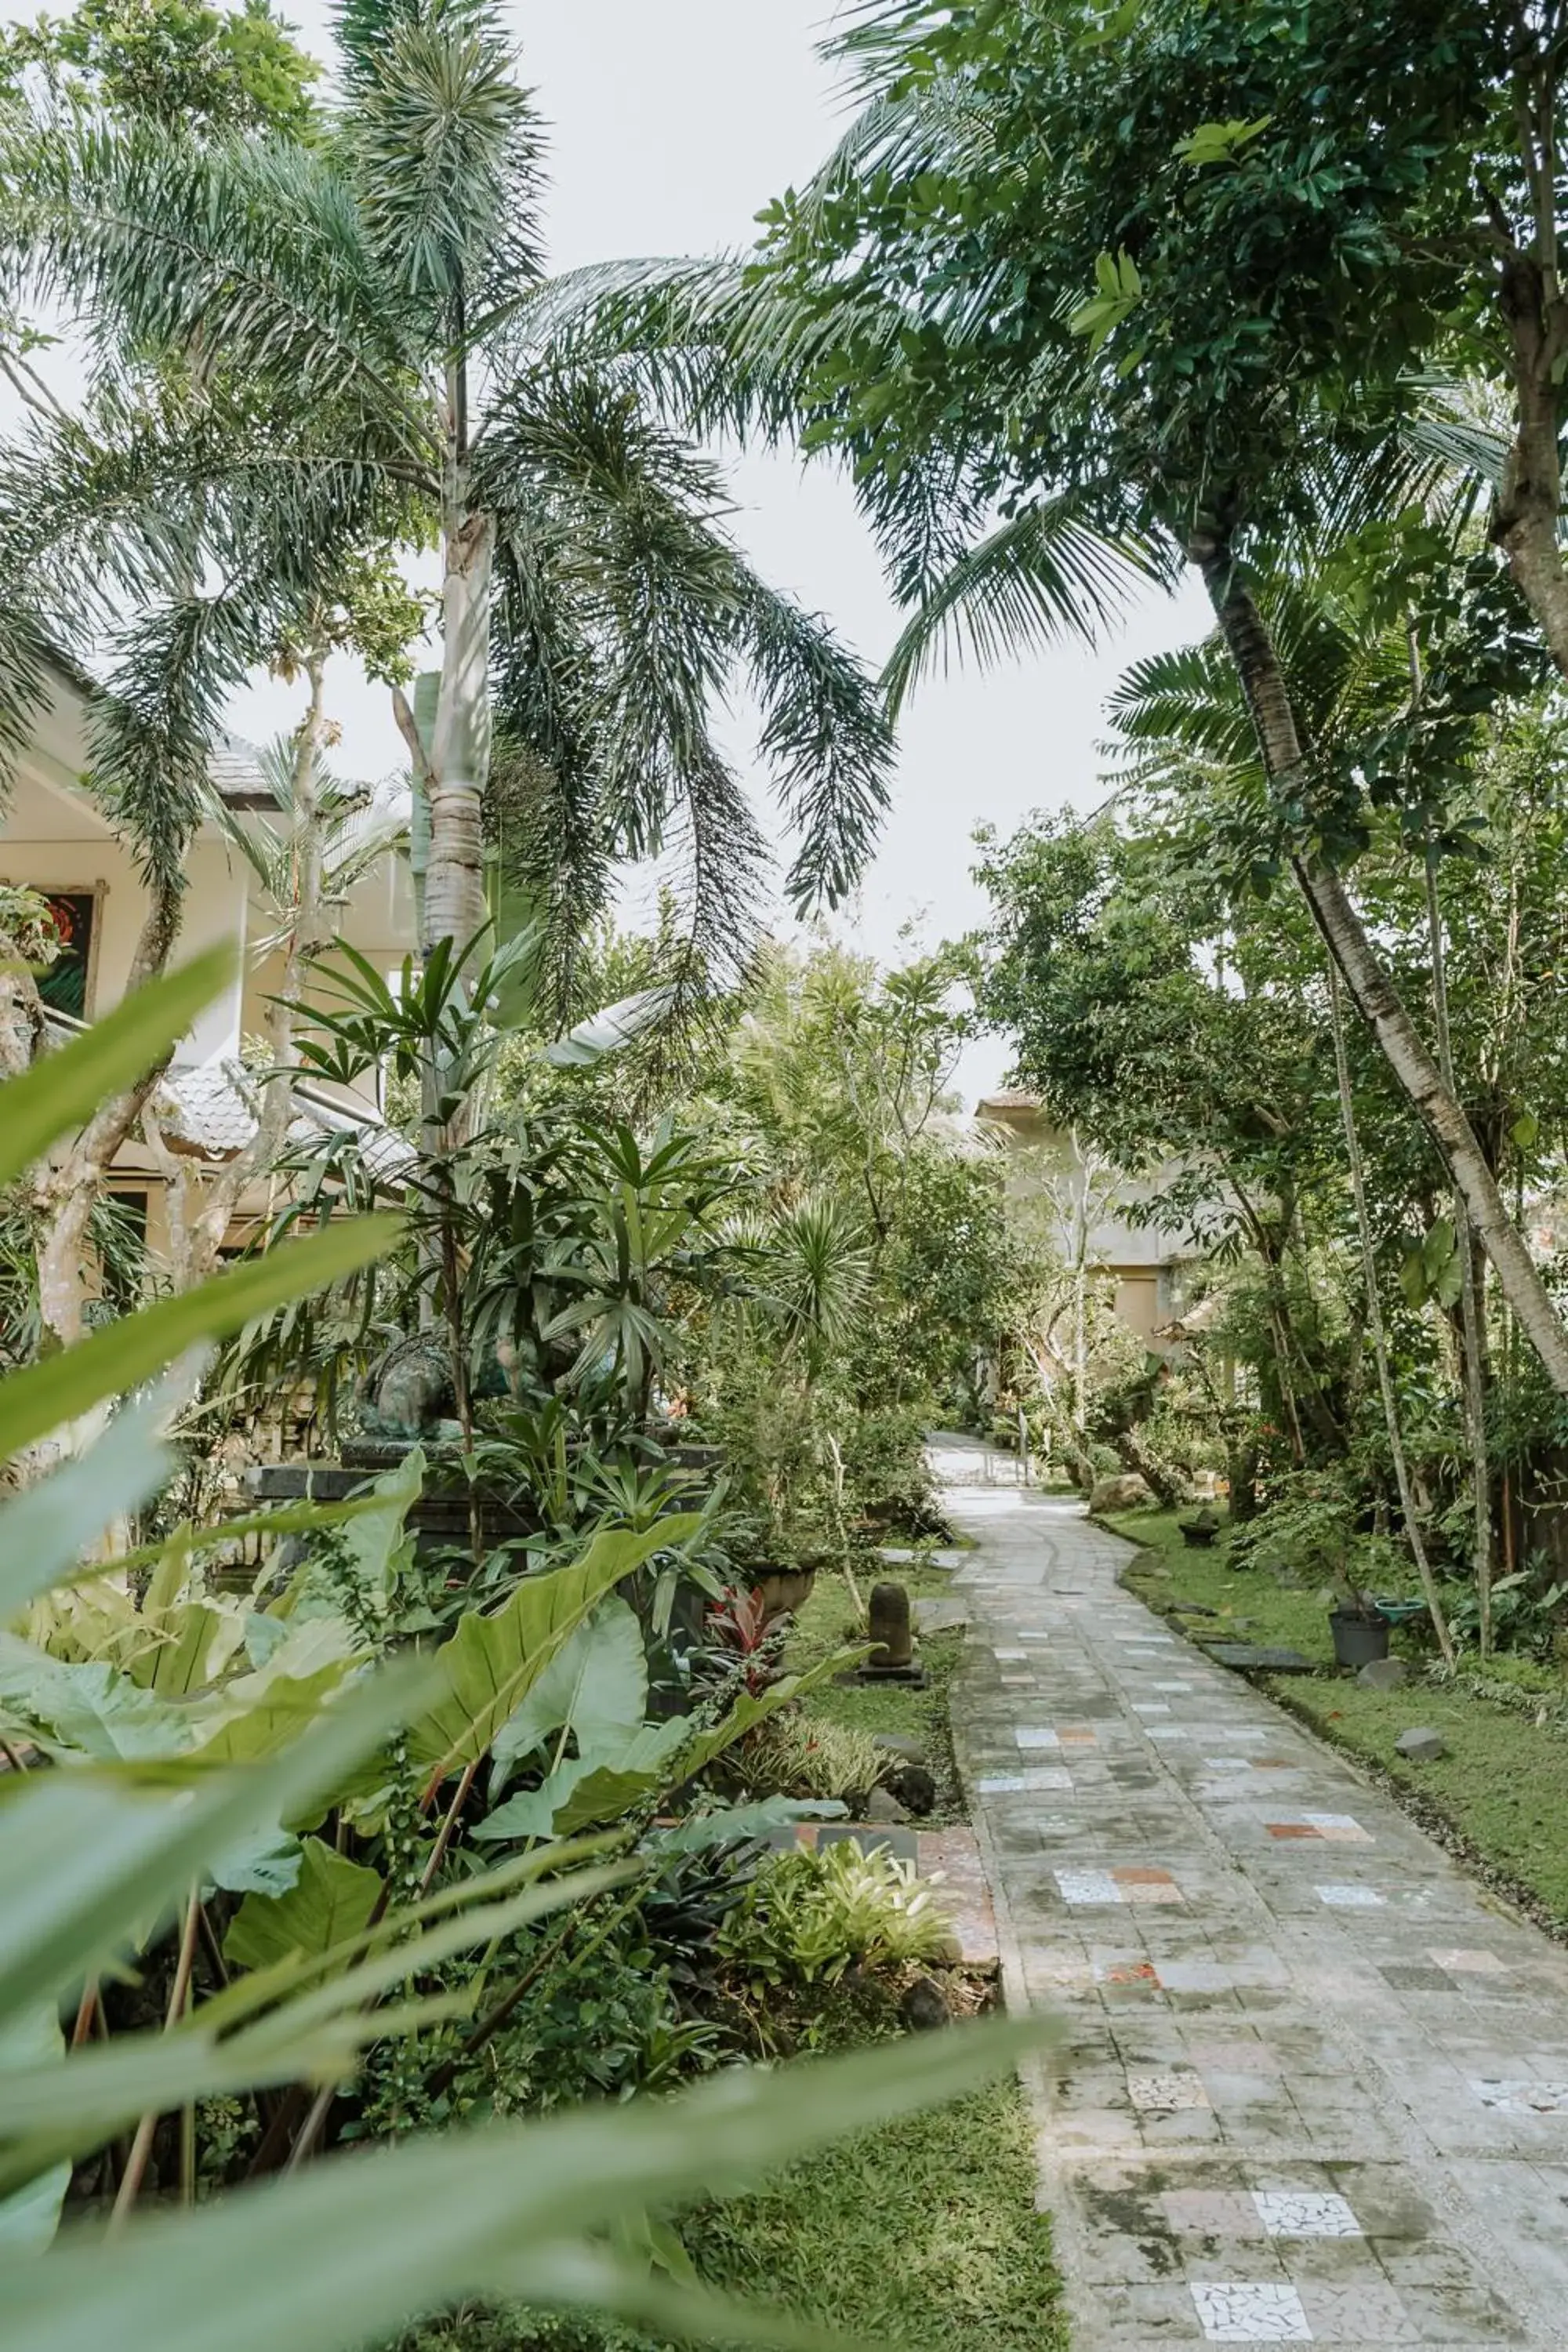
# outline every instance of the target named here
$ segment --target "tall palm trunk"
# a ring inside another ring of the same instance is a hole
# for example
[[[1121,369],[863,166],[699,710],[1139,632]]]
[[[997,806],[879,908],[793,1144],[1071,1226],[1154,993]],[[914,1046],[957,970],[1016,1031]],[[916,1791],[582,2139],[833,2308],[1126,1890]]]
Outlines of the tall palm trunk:
[[[1568,1329],[1555,1309],[1462,1107],[1456,1099],[1380,961],[1341,877],[1321,858],[1297,856],[1291,860],[1294,875],[1353,1003],[1373,1034],[1464,1201],[1476,1236],[1497,1270],[1500,1285],[1556,1390],[1568,1396]],[[1304,761],[1288,689],[1268,628],[1240,575],[1225,533],[1217,530],[1194,533],[1188,551],[1203,577],[1251,711],[1268,780],[1275,789],[1300,781]]]
[[[1474,1564],[1479,1606],[1479,1647],[1483,1658],[1490,1653],[1492,1542],[1490,1477],[1485,1420],[1484,1307],[1469,1220],[1462,1194],[1454,1193],[1455,1240],[1460,1255],[1464,1397],[1469,1443],[1474,1526]],[[1429,842],[1426,853],[1426,884],[1433,985],[1433,1001],[1439,1064],[1445,1082],[1453,1090],[1455,1076],[1446,978],[1446,957],[1435,852]]]
[[[1368,1326],[1372,1336],[1386,1433],[1407,1538],[1418,1570],[1432,1624],[1445,1662],[1453,1664],[1454,1650],[1415,1509],[1392,1380],[1386,1336],[1350,1076],[1339,974],[1331,960],[1329,968],[1331,1016],[1338,1087],[1357,1223],[1366,1297]]]
[[[493,519],[474,509],[469,499],[467,368],[459,359],[448,371],[446,411],[447,450],[443,499],[443,652],[440,687],[429,760],[430,843],[425,888],[425,940],[426,951],[445,938],[461,950],[483,929],[487,919],[482,813],[490,750],[489,696],[490,609],[494,541]]]

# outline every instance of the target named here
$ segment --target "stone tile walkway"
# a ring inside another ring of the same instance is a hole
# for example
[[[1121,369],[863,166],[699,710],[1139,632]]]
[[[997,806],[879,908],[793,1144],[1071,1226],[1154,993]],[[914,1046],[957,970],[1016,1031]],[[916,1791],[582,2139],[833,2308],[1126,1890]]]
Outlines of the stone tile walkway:
[[[1187,1646],[1114,1580],[1130,1549],[1061,1499],[955,1484],[951,1516],[979,1545],[954,1579],[971,1609],[969,1645],[955,1699],[955,1731],[995,1899],[1010,2005],[1032,2003],[1059,2019],[1062,2036],[1035,2068],[1043,2202],[1054,2216],[1077,2352],[1143,2352],[1155,2347],[1321,2343],[1353,2352],[1407,2346],[1568,2347],[1568,1956],[1464,1874],[1405,1815],[1258,1693]],[[967,1457],[938,1446],[939,1472],[963,1480]]]

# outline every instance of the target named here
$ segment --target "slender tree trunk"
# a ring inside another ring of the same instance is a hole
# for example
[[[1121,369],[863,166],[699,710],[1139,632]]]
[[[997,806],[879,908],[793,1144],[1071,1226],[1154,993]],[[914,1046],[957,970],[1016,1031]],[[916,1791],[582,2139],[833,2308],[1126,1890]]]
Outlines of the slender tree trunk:
[[[1393,1384],[1359,1140],[1354,1116],[1339,976],[1331,961],[1329,975],[1337,1079],[1362,1256],[1368,1322],[1373,1340],[1386,1433],[1407,1537],[1444,1661],[1452,1664],[1455,1653],[1421,1532],[1407,1466]]]
[[[493,533],[488,516],[455,515],[446,534],[441,687],[430,763],[430,847],[425,895],[425,945],[427,951],[445,938],[462,949],[488,922],[482,814],[489,756],[489,618]]]
[[[1484,1306],[1468,1216],[1462,1194],[1456,1189],[1453,1199],[1457,1246],[1461,1255],[1461,1298],[1463,1338],[1463,1390],[1469,1442],[1474,1525],[1473,1554],[1479,1608],[1479,1648],[1483,1658],[1490,1653],[1492,1540],[1490,1478],[1487,1444],[1485,1381],[1483,1364]],[[1435,850],[1428,842],[1426,854],[1426,887],[1432,968],[1434,1010],[1440,1066],[1446,1085],[1453,1091],[1455,1076],[1446,978],[1446,959]]]
[[[1292,858],[1296,878],[1356,1010],[1373,1032],[1466,1203],[1475,1234],[1496,1268],[1500,1284],[1557,1391],[1568,1395],[1568,1328],[1556,1311],[1521,1234],[1512,1220],[1465,1112],[1455,1099],[1373,949],[1341,876],[1319,858]],[[1238,572],[1226,539],[1218,532],[1194,536],[1189,553],[1202,573],[1250,709],[1268,778],[1274,788],[1298,782],[1303,768],[1302,751],[1285,681],[1267,627]]]

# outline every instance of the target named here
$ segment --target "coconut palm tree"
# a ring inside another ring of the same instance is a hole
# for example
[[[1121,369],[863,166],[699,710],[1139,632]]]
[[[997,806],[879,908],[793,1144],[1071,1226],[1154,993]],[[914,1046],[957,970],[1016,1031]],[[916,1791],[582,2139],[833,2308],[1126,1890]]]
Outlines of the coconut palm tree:
[[[110,644],[121,697],[101,723],[100,761],[155,877],[176,875],[197,800],[199,765],[221,699],[356,546],[389,536],[435,551],[441,563],[439,688],[424,726],[399,689],[396,710],[429,820],[423,939],[465,942],[487,922],[486,826],[493,688],[514,758],[528,767],[540,835],[526,864],[563,920],[600,904],[616,858],[683,847],[692,956],[736,960],[754,899],[764,838],[712,724],[731,684],[744,680],[762,712],[761,751],[801,842],[789,883],[798,905],[843,897],[867,855],[885,797],[889,736],[872,685],[823,623],[759,581],[724,529],[720,479],[647,415],[632,383],[545,344],[532,324],[542,277],[540,127],[490,0],[348,0],[338,19],[342,103],[324,138],[308,146],[268,135],[198,139],[165,123],[33,110],[0,132],[0,228],[14,303],[42,292],[81,330],[91,350],[91,396],[69,417],[41,398],[0,482],[5,602],[28,625],[0,657],[0,723],[14,739],[39,689],[29,645],[43,632]]]

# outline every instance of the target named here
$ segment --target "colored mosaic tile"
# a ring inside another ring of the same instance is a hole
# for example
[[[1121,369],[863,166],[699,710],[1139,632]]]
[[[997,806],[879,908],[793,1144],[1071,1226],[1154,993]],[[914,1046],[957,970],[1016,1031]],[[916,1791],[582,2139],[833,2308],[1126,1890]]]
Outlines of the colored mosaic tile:
[[[1076,1746],[1093,1746],[1097,1744],[1097,1734],[1091,1727],[1061,1727],[1058,1734],[1059,1744],[1064,1747]]]
[[[1364,2234],[1347,2200],[1336,2194],[1287,2190],[1254,2190],[1252,2201],[1268,2236],[1282,2238],[1359,2237]]]
[[[1014,1735],[1016,1746],[1022,1750],[1049,1750],[1057,1748],[1060,1744],[1056,1731],[1048,1728],[1025,1727],[1016,1728]]]
[[[1317,1885],[1315,1890],[1321,1901],[1330,1907],[1358,1908],[1384,1907],[1385,1898],[1373,1889],[1357,1885]]]
[[[1211,2101],[1200,2077],[1193,2071],[1170,2071],[1154,2073],[1129,2073],[1126,2079],[1128,2094],[1133,2106],[1143,2113],[1208,2109]]]
[[[1247,1759],[1222,1756],[1218,1757],[1206,1757],[1201,1759],[1205,1768],[1211,1770],[1227,1773],[1250,1772],[1254,1768]]]
[[[1507,1972],[1507,1964],[1491,1952],[1480,1949],[1434,1949],[1428,1951],[1428,1958],[1438,1967],[1452,1974],[1499,1974]]]
[[[1062,1898],[1068,1906],[1078,1907],[1123,1904],[1126,1900],[1125,1892],[1109,1871],[1087,1869],[1083,1870],[1057,1870],[1053,1874]]]
[[[1340,1813],[1305,1811],[1301,1818],[1315,1829],[1321,1837],[1331,1842],[1371,1843],[1374,1842],[1371,1834],[1352,1816]]]
[[[1529,2079],[1471,2079],[1470,2089],[1482,2105],[1496,2112],[1521,2115],[1534,2114],[1568,2115],[1568,2082],[1552,2082]]]
[[[1153,1686],[1156,1690],[1171,1693],[1190,1693],[1194,1686],[1189,1682],[1181,1680],[1156,1680]]]
[[[1134,1701],[1131,1711],[1141,1718],[1144,1718],[1171,1716],[1172,1710],[1167,1704],[1152,1702],[1139,1703]]]
[[[1158,1904],[1181,1903],[1185,1899],[1180,1887],[1169,1872],[1157,1869],[1117,1868],[1111,1874],[1123,1890],[1125,1899],[1131,1904]]]
[[[1321,1839],[1321,1832],[1307,1822],[1267,1822],[1265,1826],[1268,1837],[1279,1841],[1313,1841]]]
[[[1103,1961],[1093,1964],[1093,1979],[1097,1983],[1116,1986],[1137,1985],[1158,1988],[1163,1980],[1153,1962],[1144,1961]]]
[[[1026,1663],[1029,1652],[1021,1647],[1004,1648],[998,1647],[994,1649],[993,1655],[997,1662],[1005,1664]]]
[[[1313,2338],[1299,2293],[1294,2286],[1271,2283],[1191,2283],[1191,2291],[1204,2334],[1208,2341],[1249,2344],[1264,2342],[1311,2342]]]

